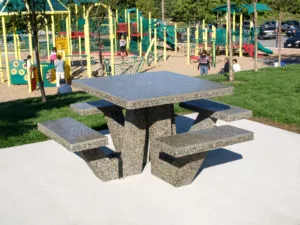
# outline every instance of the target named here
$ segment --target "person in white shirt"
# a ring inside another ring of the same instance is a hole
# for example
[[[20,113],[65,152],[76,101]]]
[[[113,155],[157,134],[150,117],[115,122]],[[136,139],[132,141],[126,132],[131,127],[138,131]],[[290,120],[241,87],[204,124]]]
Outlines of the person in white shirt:
[[[31,55],[28,55],[26,61],[26,67],[31,69],[31,65],[32,67],[31,62],[31,57],[32,59]]]
[[[126,55],[126,40],[125,40],[123,35],[122,34],[120,41],[120,48],[122,60],[124,63],[124,58]]]
[[[237,72],[241,71],[241,68],[237,61],[237,59],[233,59],[233,65],[232,69],[233,67],[233,72]]]

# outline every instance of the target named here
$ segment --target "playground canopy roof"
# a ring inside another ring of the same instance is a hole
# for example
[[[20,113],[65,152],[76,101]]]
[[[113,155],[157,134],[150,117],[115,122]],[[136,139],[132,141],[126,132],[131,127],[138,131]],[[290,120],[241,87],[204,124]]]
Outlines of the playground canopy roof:
[[[63,0],[61,1],[65,4],[71,3],[75,3],[77,5],[88,3],[99,3],[99,0]]]
[[[254,8],[252,4],[243,4],[239,6],[240,5],[235,4],[231,4],[231,13],[238,12],[236,13],[241,13],[243,10],[247,10],[248,14],[252,14],[254,12]],[[272,10],[268,5],[259,3],[256,3],[256,8],[257,12],[265,11],[269,11]],[[214,12],[228,12],[227,5],[223,5],[218,7],[217,7],[212,10]]]
[[[68,9],[64,4],[59,1],[61,0],[34,0],[33,5],[34,3],[37,8],[38,11],[38,5],[43,5],[43,9],[45,9],[47,15],[48,14],[63,14],[68,13]],[[4,0],[2,1],[0,0],[0,16],[8,16],[12,11],[22,11],[27,12],[27,8],[25,4],[24,0]]]

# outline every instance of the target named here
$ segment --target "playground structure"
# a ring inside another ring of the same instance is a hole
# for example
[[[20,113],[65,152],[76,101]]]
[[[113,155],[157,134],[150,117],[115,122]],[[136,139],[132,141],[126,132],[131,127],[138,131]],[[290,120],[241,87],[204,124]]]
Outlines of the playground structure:
[[[36,83],[32,83],[37,81],[35,74],[35,65],[32,69],[30,68],[25,68],[24,62],[21,58],[21,42],[19,33],[13,22],[13,51],[16,60],[10,61],[8,55],[8,46],[6,27],[6,19],[10,21],[12,14],[8,8],[8,3],[12,3],[12,5],[16,5],[23,14],[29,13],[24,2],[20,1],[11,0],[7,0],[0,4],[0,13],[2,24],[3,43],[5,56],[5,67],[6,75],[8,86],[12,84],[20,84],[27,83],[29,91],[30,93],[36,87]],[[67,7],[62,4],[59,0],[49,0],[47,2],[45,14],[50,16],[52,22],[51,24],[52,34],[50,35],[52,39],[52,46],[56,46],[55,30],[55,26],[54,22],[56,17],[61,16],[65,16],[66,27],[70,27],[70,13]],[[31,65],[34,65],[35,57],[33,53],[33,43],[32,36],[31,32],[28,31],[26,41],[27,39],[27,46],[26,50],[28,54],[32,56],[31,61]],[[66,46],[70,46],[69,39],[70,38],[66,38],[64,42],[65,42],[59,50],[63,54],[69,54],[70,48],[66,48]],[[46,25],[46,38],[47,46],[46,44],[47,56],[49,57],[49,52],[50,44],[48,28]],[[41,68],[43,74],[46,73],[45,69],[48,68],[48,69],[53,68],[45,63],[42,63]],[[43,75],[45,87],[50,86],[54,85],[47,81]],[[3,68],[2,63],[2,52],[0,48],[0,67]],[[4,81],[4,74],[2,69],[0,75],[2,84]],[[67,29],[67,37],[71,36],[70,35],[70,31],[71,30]],[[26,26],[31,27],[30,22]],[[69,61],[66,61],[67,66]],[[67,75],[68,77],[68,70]]]
[[[95,57],[99,55],[99,62],[103,64],[106,69],[106,75],[119,75],[139,72],[145,63],[149,64],[156,63],[160,60],[167,61],[167,49],[171,49],[177,53],[183,52],[186,56],[186,63],[189,64],[191,60],[197,60],[199,52],[206,49],[211,55],[212,59],[212,65],[216,65],[216,56],[223,48],[225,55],[228,55],[228,30],[221,27],[206,27],[204,19],[200,27],[197,23],[196,27],[178,28],[176,23],[172,26],[166,25],[159,19],[151,18],[151,13],[146,17],[136,8],[122,10],[120,13],[117,9],[113,12],[111,8],[102,3],[95,3],[88,6],[77,1],[73,8],[65,6],[58,0],[51,0],[50,2],[53,6],[51,11],[47,12],[51,17],[51,28],[52,32],[49,36],[48,26],[45,27],[46,33],[46,45],[41,43],[39,45],[40,52],[44,52],[45,57],[41,59],[48,61],[51,47],[56,46],[59,54],[61,54],[67,65],[67,80],[71,75],[71,69],[72,61],[76,58],[86,62],[86,70],[89,78],[93,75],[92,64],[96,63]],[[233,27],[232,32],[234,48],[241,57],[245,51],[249,56],[253,57],[254,53],[253,36],[254,38],[254,29],[249,33],[242,29],[243,15],[241,10],[239,11],[240,21],[238,30],[236,30],[235,15],[238,10],[233,10]],[[2,14],[3,44],[4,46],[6,71],[8,84],[23,84],[27,82],[30,93],[33,89],[33,85],[31,79],[34,76],[27,76],[31,71],[20,71],[13,67],[15,61],[9,63],[8,56],[8,46],[6,38],[5,18],[8,14]],[[43,62],[41,67],[45,84],[45,87],[54,86],[55,78],[52,67]],[[21,44],[19,38],[18,32],[14,27],[14,46],[15,58],[21,66]],[[120,55],[119,42],[121,36],[126,38],[126,48],[128,56],[122,61],[118,60]],[[106,16],[101,19],[89,15],[100,7],[106,10]],[[25,41],[25,49],[29,49],[29,54],[33,56],[32,51],[32,38],[29,32],[28,37]],[[271,55],[272,51],[264,47],[260,43],[258,44],[259,50]],[[55,25],[58,21],[58,37],[55,37]],[[1,81],[4,82],[4,77],[3,70],[0,70]],[[214,11],[220,10],[224,12],[224,6],[214,9]],[[51,70],[50,81],[48,79],[49,75],[47,70]],[[71,17],[71,10],[74,10],[75,16]],[[21,76],[17,79],[11,78],[16,75]],[[0,67],[2,68],[2,59],[0,58],[1,63]],[[78,15],[80,10],[83,15]],[[60,9],[54,8],[59,5]],[[81,6],[82,10],[77,9]],[[52,37],[52,43],[49,42]],[[23,77],[22,81],[19,80]]]

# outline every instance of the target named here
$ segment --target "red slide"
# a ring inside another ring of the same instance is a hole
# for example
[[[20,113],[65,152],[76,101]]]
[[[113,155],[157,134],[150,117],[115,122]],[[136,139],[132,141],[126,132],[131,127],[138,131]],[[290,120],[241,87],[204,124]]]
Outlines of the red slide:
[[[254,57],[254,45],[252,44],[243,44],[243,49],[247,52],[250,57]]]

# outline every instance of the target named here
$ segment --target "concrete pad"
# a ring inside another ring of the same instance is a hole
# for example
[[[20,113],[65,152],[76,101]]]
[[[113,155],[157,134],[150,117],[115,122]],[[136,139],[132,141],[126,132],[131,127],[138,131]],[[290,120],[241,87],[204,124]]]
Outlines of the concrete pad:
[[[300,135],[247,120],[228,123],[221,121],[217,125],[228,124],[255,132],[254,141],[229,146],[224,149],[219,149],[209,152],[199,175],[191,185],[180,188],[176,188],[151,175],[149,164],[141,175],[133,176],[123,179],[104,183],[95,176],[84,161],[79,157],[53,141],[49,141],[9,148],[0,149],[0,224],[22,224],[26,225],[69,224],[138,225],[194,224],[217,225],[278,225],[300,225]],[[185,131],[192,124],[195,113],[186,117],[177,117],[178,130]]]

